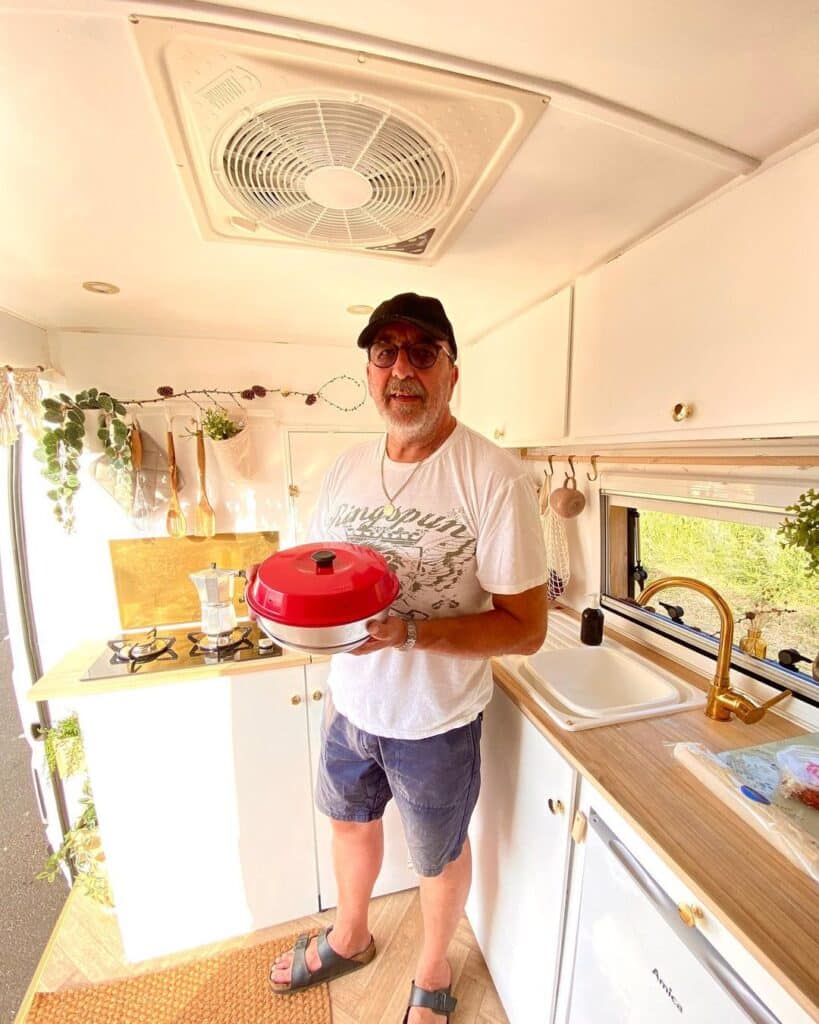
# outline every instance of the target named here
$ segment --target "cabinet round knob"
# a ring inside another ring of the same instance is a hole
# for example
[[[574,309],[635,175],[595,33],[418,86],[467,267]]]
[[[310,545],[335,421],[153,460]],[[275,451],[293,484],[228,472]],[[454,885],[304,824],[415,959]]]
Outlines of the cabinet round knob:
[[[290,699],[291,704],[295,706],[300,704],[302,701],[302,697],[297,694],[293,694]]]
[[[319,690],[315,690],[312,694],[312,699],[315,701],[320,701],[323,696],[323,691]]]
[[[672,419],[676,422],[680,422],[692,416],[694,409],[693,405],[690,403],[676,403],[672,410]]]
[[[548,807],[551,813],[555,815],[564,813],[564,803],[559,799],[548,798]]]
[[[699,906],[692,904],[688,904],[680,903],[677,908],[679,916],[683,923],[688,927],[696,927],[697,921],[702,919],[704,915],[702,910]]]
[[[505,428],[496,428],[493,435],[495,440],[499,440],[505,436]]]

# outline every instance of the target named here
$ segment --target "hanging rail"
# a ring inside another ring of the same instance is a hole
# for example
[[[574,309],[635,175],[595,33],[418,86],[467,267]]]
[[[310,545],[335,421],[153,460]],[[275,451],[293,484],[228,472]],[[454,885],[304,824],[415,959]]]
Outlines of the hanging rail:
[[[569,455],[564,453],[550,452],[537,448],[520,448],[521,457],[526,460],[537,461],[556,460],[591,463],[592,469],[592,476],[587,475],[590,480],[596,479],[598,463],[633,465],[682,465],[747,467],[754,466],[781,466],[805,468],[819,467],[819,452],[811,454],[777,455],[678,455],[656,454],[641,452],[628,455],[619,454]]]

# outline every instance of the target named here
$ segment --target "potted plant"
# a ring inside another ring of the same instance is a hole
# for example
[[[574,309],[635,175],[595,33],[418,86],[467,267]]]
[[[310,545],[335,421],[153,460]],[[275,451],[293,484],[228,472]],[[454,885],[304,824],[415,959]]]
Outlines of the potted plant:
[[[112,895],[104,863],[105,859],[99,832],[96,811],[87,779],[81,800],[82,812],[64,838],[62,845],[46,861],[42,870],[35,877],[53,883],[59,871],[61,863],[70,861],[76,870],[76,884],[90,897],[105,907],[113,907]]]
[[[125,406],[109,394],[93,388],[77,394],[74,398],[64,393],[43,400],[43,434],[33,455],[45,464],[42,473],[53,486],[46,494],[54,503],[54,515],[68,533],[73,532],[75,524],[74,509],[74,498],[80,486],[79,471],[80,457],[84,449],[86,433],[85,414],[89,409],[98,411],[98,427],[96,437],[116,473],[131,475],[131,461],[128,427],[123,418],[126,414]]]
[[[46,761],[52,773],[56,772],[64,779],[84,771],[85,767],[85,759],[82,738],[76,713],[75,712],[46,731],[44,736]]]
[[[219,405],[215,405],[205,411],[202,417],[202,428],[204,435],[210,440],[210,447],[219,468],[221,476],[225,479],[250,479],[254,466],[250,441],[250,430],[240,408],[235,415]]]

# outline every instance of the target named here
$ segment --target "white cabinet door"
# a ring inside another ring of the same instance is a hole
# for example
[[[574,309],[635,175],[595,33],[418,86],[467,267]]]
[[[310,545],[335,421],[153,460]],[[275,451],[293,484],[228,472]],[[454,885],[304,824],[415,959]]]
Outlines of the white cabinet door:
[[[571,304],[571,289],[566,289],[548,300],[540,303],[483,338],[463,353],[458,416],[468,425],[505,447],[533,445],[564,436]]]
[[[797,154],[712,201],[576,283],[575,293],[569,435],[573,438],[614,438],[648,434],[664,439],[814,434],[819,426],[819,346],[816,339],[819,304],[816,269],[819,264],[819,145]],[[694,406],[690,416],[678,422],[671,415],[678,402]]]
[[[412,868],[400,818],[394,801],[390,800],[383,816],[384,836],[384,857],[381,871],[374,887],[373,897],[416,887],[418,883],[418,877]],[[321,721],[327,705],[327,679],[330,667],[329,662],[311,664],[307,670],[307,686],[310,708],[309,716],[312,775],[314,786],[318,766]],[[315,814],[316,842],[321,910],[337,906],[338,895],[332,860],[331,827],[328,818],[316,809]]]
[[[83,698],[78,704],[87,761],[125,953],[130,962],[162,955],[239,935],[318,911],[304,669],[296,667],[152,686]]]
[[[570,847],[570,829],[575,786],[575,772],[498,687],[484,714],[482,748],[482,789],[470,831],[474,864],[472,888],[466,912],[511,1024],[547,1024],[551,1021],[561,940]]]

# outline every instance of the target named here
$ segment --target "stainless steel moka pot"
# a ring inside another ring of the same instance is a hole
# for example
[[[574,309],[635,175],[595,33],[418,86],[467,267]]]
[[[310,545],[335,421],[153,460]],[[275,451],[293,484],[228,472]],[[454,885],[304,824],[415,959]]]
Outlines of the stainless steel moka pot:
[[[234,603],[234,595],[235,581],[237,577],[245,578],[244,570],[217,569],[216,563],[212,563],[210,568],[192,573],[188,576],[196,587],[201,605],[201,629],[204,634],[216,637],[231,633],[237,627],[237,621]]]

